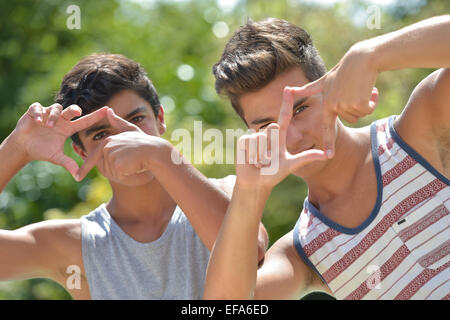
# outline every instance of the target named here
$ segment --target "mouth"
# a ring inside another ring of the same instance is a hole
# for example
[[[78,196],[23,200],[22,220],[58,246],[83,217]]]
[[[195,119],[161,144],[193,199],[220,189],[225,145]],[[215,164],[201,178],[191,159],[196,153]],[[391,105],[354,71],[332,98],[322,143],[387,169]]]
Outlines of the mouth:
[[[311,147],[303,149],[299,149],[294,153],[292,154],[298,154],[306,151],[311,150],[315,148],[315,145],[312,145]]]
[[[310,150],[313,150],[315,147],[315,145],[312,145],[312,146],[303,150],[302,152]]]

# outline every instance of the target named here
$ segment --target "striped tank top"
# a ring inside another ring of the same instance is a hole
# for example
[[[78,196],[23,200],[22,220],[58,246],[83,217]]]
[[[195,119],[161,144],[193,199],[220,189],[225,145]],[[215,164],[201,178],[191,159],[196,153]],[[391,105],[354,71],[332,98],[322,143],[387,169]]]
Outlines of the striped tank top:
[[[372,154],[377,178],[377,198],[376,203],[369,217],[357,228],[346,228],[332,221],[326,217],[306,199],[304,204],[304,208],[294,229],[294,245],[301,258],[318,274],[337,299],[450,299],[450,232],[449,228],[450,194],[450,180],[442,175],[400,138],[393,126],[395,116],[373,122],[371,129]]]

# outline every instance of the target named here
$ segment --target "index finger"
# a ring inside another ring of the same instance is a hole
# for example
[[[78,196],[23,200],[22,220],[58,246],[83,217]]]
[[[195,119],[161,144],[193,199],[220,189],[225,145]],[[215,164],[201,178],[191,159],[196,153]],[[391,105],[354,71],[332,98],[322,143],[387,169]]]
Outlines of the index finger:
[[[279,116],[278,121],[279,128],[280,132],[280,145],[284,145],[285,140],[287,131],[287,129],[292,118],[293,108],[293,96],[291,92],[291,88],[289,87],[285,87],[283,93],[283,98]]]
[[[75,176],[76,181],[80,181],[84,179],[86,175],[90,172],[90,170],[94,168],[97,163],[101,158],[103,154],[103,149],[105,145],[105,142],[101,144],[89,154],[87,158],[83,164],[79,169]]]
[[[142,131],[137,126],[126,120],[115,114],[113,110],[109,109],[107,112],[107,116],[108,120],[112,127],[113,127],[120,130],[118,131]]]
[[[293,94],[294,97],[305,97],[314,95],[319,93],[322,92],[323,88],[323,82],[322,78],[319,79],[313,82],[311,82],[301,87],[292,87],[291,90]]]
[[[70,122],[70,123],[73,133],[75,133],[88,128],[90,127],[105,117],[108,109],[107,107],[104,107],[80,118],[76,120]]]

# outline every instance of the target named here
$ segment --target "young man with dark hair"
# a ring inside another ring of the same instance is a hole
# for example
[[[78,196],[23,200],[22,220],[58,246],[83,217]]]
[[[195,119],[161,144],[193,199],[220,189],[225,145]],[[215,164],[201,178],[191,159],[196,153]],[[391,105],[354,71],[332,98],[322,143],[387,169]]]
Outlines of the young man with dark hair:
[[[95,54],[82,59],[64,78],[56,98],[57,103],[45,108],[38,103],[33,103],[18,122],[16,128],[0,145],[0,157],[2,164],[0,175],[0,191],[13,176],[30,161],[37,160],[48,161],[64,167],[79,181],[95,166],[108,179],[112,189],[112,200],[79,219],[42,221],[13,231],[0,230],[0,280],[21,279],[44,277],[52,279],[63,285],[75,299],[199,299],[202,295],[208,258],[227,207],[234,182],[232,176],[219,180],[207,179],[191,165],[185,162],[179,165],[172,163],[172,154],[177,152],[170,143],[160,137],[165,131],[164,112],[155,89],[140,65],[122,55]],[[63,153],[64,141],[72,135],[74,149],[85,161],[82,167]],[[265,230],[261,224],[260,256],[262,260],[267,240]],[[77,286],[67,280],[76,270],[81,282]]]
[[[249,127],[258,132],[241,137],[237,148],[246,155],[244,163],[236,163],[236,183],[231,202],[209,262],[204,298],[239,299],[296,299],[312,291],[325,291],[340,299],[450,299],[449,270],[450,147],[450,16],[443,16],[425,20],[394,32],[358,43],[351,48],[334,68],[326,73],[320,58],[309,37],[302,29],[285,21],[276,19],[247,23],[237,31],[226,46],[220,61],[213,67],[217,91],[226,95]],[[257,231],[265,203],[273,187],[291,173],[303,178],[308,186],[308,195],[298,222],[292,231],[281,238],[268,250],[263,266],[257,270]],[[338,116],[352,123],[373,111],[377,103],[378,93],[373,87],[379,72],[410,67],[442,68],[429,75],[415,88],[402,114],[379,120],[364,128],[348,128],[339,120]],[[272,174],[263,174],[262,170],[276,161],[280,170]]]

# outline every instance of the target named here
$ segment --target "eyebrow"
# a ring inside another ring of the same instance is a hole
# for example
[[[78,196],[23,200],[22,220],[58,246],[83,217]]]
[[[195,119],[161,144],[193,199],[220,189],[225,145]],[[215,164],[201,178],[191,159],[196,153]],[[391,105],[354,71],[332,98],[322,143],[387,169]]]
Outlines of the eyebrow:
[[[267,118],[262,118],[253,120],[251,123],[251,124],[256,125],[261,124],[267,122],[274,121],[274,119],[270,117],[265,117]],[[297,102],[294,103],[293,108],[294,109],[299,106],[303,104],[309,97],[309,96],[299,99]]]
[[[102,125],[94,126],[86,130],[84,134],[87,137],[96,132],[102,130],[110,128],[110,126],[109,124],[106,124]],[[123,119],[128,119],[137,114],[141,112],[143,112],[147,110],[148,109],[144,106],[140,106],[125,116]]]
[[[103,130],[111,127],[110,126],[109,124],[104,124],[106,125],[102,125],[94,126],[92,127],[87,129],[84,133],[85,137],[89,137],[92,134],[98,131]]]
[[[125,116],[124,119],[127,119],[141,112],[147,111],[147,107],[145,106],[141,106],[137,108],[136,109]]]

